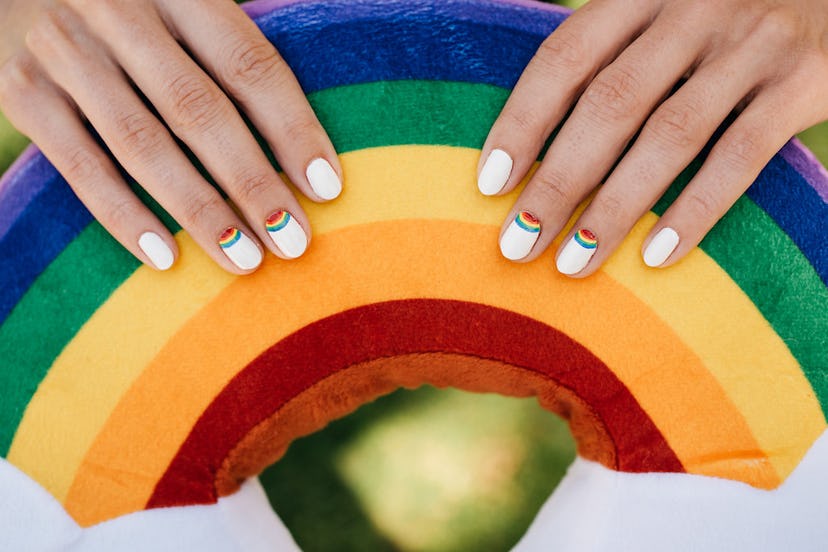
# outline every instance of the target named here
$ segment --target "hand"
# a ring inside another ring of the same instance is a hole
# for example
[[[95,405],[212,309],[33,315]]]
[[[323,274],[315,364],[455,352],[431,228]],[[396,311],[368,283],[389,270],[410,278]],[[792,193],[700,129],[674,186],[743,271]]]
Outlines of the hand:
[[[828,4],[823,0],[593,0],[566,20],[543,44],[525,71],[488,136],[482,152],[478,185],[485,195],[509,192],[525,177],[550,134],[571,110],[540,166],[517,201],[502,230],[501,252],[511,260],[531,260],[543,252],[568,221],[578,205],[604,181],[587,208],[564,238],[556,260],[558,271],[571,276],[584,277],[596,271],[683,169],[696,157],[717,129],[735,109],[738,114],[713,147],[700,170],[651,231],[642,248],[645,264],[655,267],[672,265],[693,249],[755,179],[764,166],[792,135],[828,118]]]
[[[32,139],[67,180],[83,203],[110,233],[139,259],[162,271],[172,265],[177,255],[176,243],[169,231],[131,191],[115,166],[87,130],[84,119],[91,124],[126,171],[173,216],[218,264],[237,275],[253,271],[262,262],[263,245],[282,258],[294,258],[305,252],[310,236],[308,220],[294,197],[266,157],[235,106],[234,101],[265,138],[288,177],[313,201],[333,200],[341,192],[341,170],[333,147],[292,73],[278,53],[236,4],[228,0],[14,0],[0,23],[0,106],[13,124]],[[190,163],[174,137],[187,144],[237,208],[240,216]],[[143,94],[152,105],[153,111],[140,99]]]

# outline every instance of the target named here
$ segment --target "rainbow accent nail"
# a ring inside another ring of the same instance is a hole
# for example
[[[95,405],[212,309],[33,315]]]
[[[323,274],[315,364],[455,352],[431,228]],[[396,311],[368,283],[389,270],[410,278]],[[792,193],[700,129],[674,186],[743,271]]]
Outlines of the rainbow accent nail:
[[[539,220],[527,211],[521,211],[516,217],[515,221],[518,226],[524,230],[531,233],[539,233],[541,228]]]
[[[292,259],[299,257],[304,253],[308,245],[308,238],[300,224],[287,211],[281,210],[271,215],[266,221],[265,225],[269,236],[285,258]]]
[[[514,261],[522,259],[529,255],[538,239],[541,227],[539,220],[530,213],[525,211],[521,211],[510,224],[502,236],[500,242],[500,250],[504,257]]]
[[[224,254],[238,267],[244,270],[250,270],[255,268],[261,264],[262,258],[262,254],[257,245],[247,236],[235,227],[228,227],[221,235],[219,239],[219,244]]]
[[[574,236],[573,238],[578,244],[587,249],[593,249],[597,248],[598,242],[597,238],[590,230],[584,229],[580,229]]]
[[[572,275],[577,274],[584,270],[596,252],[598,244],[598,240],[595,234],[589,230],[585,229],[579,229],[567,243],[557,258],[556,263],[558,271],[566,275]]]
[[[280,210],[269,217],[266,221],[266,230],[269,232],[278,232],[287,226],[291,219],[291,215],[286,211]]]
[[[227,249],[231,247],[237,243],[241,238],[242,234],[239,229],[234,227],[230,227],[223,232],[219,239],[219,244],[222,249]]]

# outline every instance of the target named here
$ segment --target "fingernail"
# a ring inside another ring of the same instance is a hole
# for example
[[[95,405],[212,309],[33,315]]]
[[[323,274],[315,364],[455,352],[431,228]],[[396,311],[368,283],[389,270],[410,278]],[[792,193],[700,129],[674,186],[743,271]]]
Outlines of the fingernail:
[[[268,234],[280,251],[288,258],[293,259],[301,256],[307,248],[308,242],[307,236],[304,231],[295,218],[290,215],[287,211],[281,210],[271,215],[266,221],[266,227]]]
[[[494,149],[489,155],[482,169],[478,178],[478,187],[481,193],[488,196],[494,195],[502,190],[509,178],[513,167],[513,160],[505,151],[498,149]]]
[[[337,174],[326,159],[318,158],[311,162],[307,168],[306,175],[310,185],[316,195],[325,200],[332,200],[339,196],[342,190],[342,184]]]
[[[667,260],[676,248],[679,242],[679,236],[676,231],[669,227],[665,227],[660,230],[650,242],[645,250],[643,257],[645,264],[651,267],[659,267]]]
[[[587,265],[597,250],[598,241],[594,233],[586,229],[581,229],[570,239],[557,259],[556,264],[558,271],[566,275],[573,275],[582,271]]]
[[[510,224],[500,240],[500,249],[504,257],[510,260],[517,260],[522,259],[530,253],[536,242],[539,236],[541,226],[539,220],[527,211],[521,211]]]
[[[164,271],[169,269],[174,264],[174,256],[172,251],[158,234],[151,232],[146,232],[139,237],[138,244],[140,248],[158,270]]]
[[[222,234],[219,239],[219,245],[226,256],[238,267],[243,270],[250,270],[259,266],[262,261],[262,253],[253,241],[243,233],[237,227],[228,227]]]

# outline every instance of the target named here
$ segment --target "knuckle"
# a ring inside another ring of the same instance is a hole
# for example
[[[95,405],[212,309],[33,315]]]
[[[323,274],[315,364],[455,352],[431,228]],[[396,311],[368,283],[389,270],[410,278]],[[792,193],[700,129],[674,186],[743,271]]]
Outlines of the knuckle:
[[[536,184],[535,190],[546,205],[568,205],[572,203],[570,186],[568,184],[569,181],[563,173],[556,169],[538,170],[534,178]]]
[[[622,120],[634,113],[638,109],[640,90],[640,78],[632,68],[611,66],[604,70],[587,88],[582,96],[585,106],[589,111],[602,120],[608,120],[613,121]]]
[[[754,29],[754,33],[761,39],[774,45],[785,44],[792,44],[798,41],[801,36],[801,15],[794,10],[781,4],[764,12],[759,17]]]
[[[236,180],[239,184],[235,192],[237,202],[241,204],[260,204],[262,196],[273,189],[275,181],[273,176],[264,172],[257,171],[244,174]]]
[[[121,225],[127,221],[134,221],[139,219],[141,212],[135,201],[125,197],[118,200],[109,202],[104,208],[104,211],[100,218],[105,221],[111,226]]]
[[[27,91],[35,87],[37,76],[33,61],[22,55],[15,55],[0,67],[0,102],[5,103],[8,99],[27,95]]]
[[[92,180],[96,177],[104,172],[102,161],[99,157],[89,150],[85,148],[78,148],[70,153],[67,157],[64,172],[67,178],[71,181],[80,183]]]
[[[115,124],[119,142],[125,150],[128,157],[134,159],[146,159],[156,157],[163,150],[164,142],[162,132],[159,124],[149,115],[138,113],[132,113],[116,119]]]
[[[737,171],[741,172],[748,171],[754,165],[761,154],[763,134],[762,130],[756,127],[747,127],[733,130],[720,142],[718,153],[725,162],[731,167]]]
[[[180,218],[186,228],[190,229],[205,226],[206,221],[217,219],[217,215],[227,206],[219,194],[213,190],[206,190],[201,192],[194,192],[185,197],[182,203],[183,210]]]
[[[535,56],[534,60],[544,65],[554,72],[562,72],[568,74],[583,74],[590,66],[588,56],[589,51],[584,38],[578,33],[563,26],[542,42]]]
[[[300,116],[287,122],[284,132],[286,139],[293,143],[307,142],[309,138],[314,135],[318,128],[316,121],[310,117]]]
[[[687,207],[694,219],[698,221],[714,220],[718,218],[720,209],[716,194],[710,189],[706,187],[695,190],[687,196]]]
[[[210,129],[217,123],[224,113],[218,89],[198,74],[187,73],[173,79],[168,86],[169,96],[172,100],[172,122],[175,128],[184,131],[203,132]]]
[[[507,127],[516,131],[523,135],[535,135],[545,124],[537,110],[517,108],[513,108],[504,112]]]
[[[255,87],[263,83],[270,83],[281,71],[284,65],[281,57],[269,43],[245,36],[234,40],[228,51],[224,72],[231,84],[237,83],[249,87]]]
[[[594,200],[594,206],[598,211],[600,217],[605,223],[609,223],[627,218],[628,212],[624,198],[606,192],[597,194]]]
[[[659,143],[669,147],[684,150],[693,147],[699,139],[700,130],[702,126],[702,118],[701,111],[691,104],[677,106],[668,101],[653,115],[646,128],[646,132]]]

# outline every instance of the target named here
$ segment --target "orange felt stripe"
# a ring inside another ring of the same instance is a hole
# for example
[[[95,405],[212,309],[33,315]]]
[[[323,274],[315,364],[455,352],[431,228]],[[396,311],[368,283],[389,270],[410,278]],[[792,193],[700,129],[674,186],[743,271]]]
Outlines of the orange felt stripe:
[[[234,375],[269,346],[306,325],[333,313],[371,303],[412,298],[433,298],[480,302],[519,313],[556,328],[591,349],[625,383],[668,441],[688,472],[736,479],[770,489],[780,480],[743,418],[694,353],[645,304],[603,272],[586,281],[572,281],[554,271],[551,250],[535,263],[515,265],[493,253],[499,229],[470,223],[432,220],[380,222],[354,226],[314,238],[313,247],[301,261],[286,263],[269,259],[257,274],[234,281],[175,335],[131,387],[98,435],[77,472],[64,506],[83,525],[141,509],[199,416]],[[732,459],[724,451],[742,450],[742,458]],[[347,263],[348,271],[336,270]],[[476,277],[467,277],[472,268]]]
[[[345,416],[364,404],[401,387],[413,389],[425,384],[440,388],[453,387],[473,392],[492,393],[515,397],[537,396],[541,405],[567,419],[578,446],[578,455],[614,468],[616,464],[614,445],[599,417],[582,399],[544,374],[492,360],[449,353],[423,353],[379,359],[358,364],[330,375],[294,398],[247,434],[230,453],[217,473],[215,486],[218,496],[231,495],[246,478],[256,475],[280,458],[294,439],[317,432],[331,421]]]

